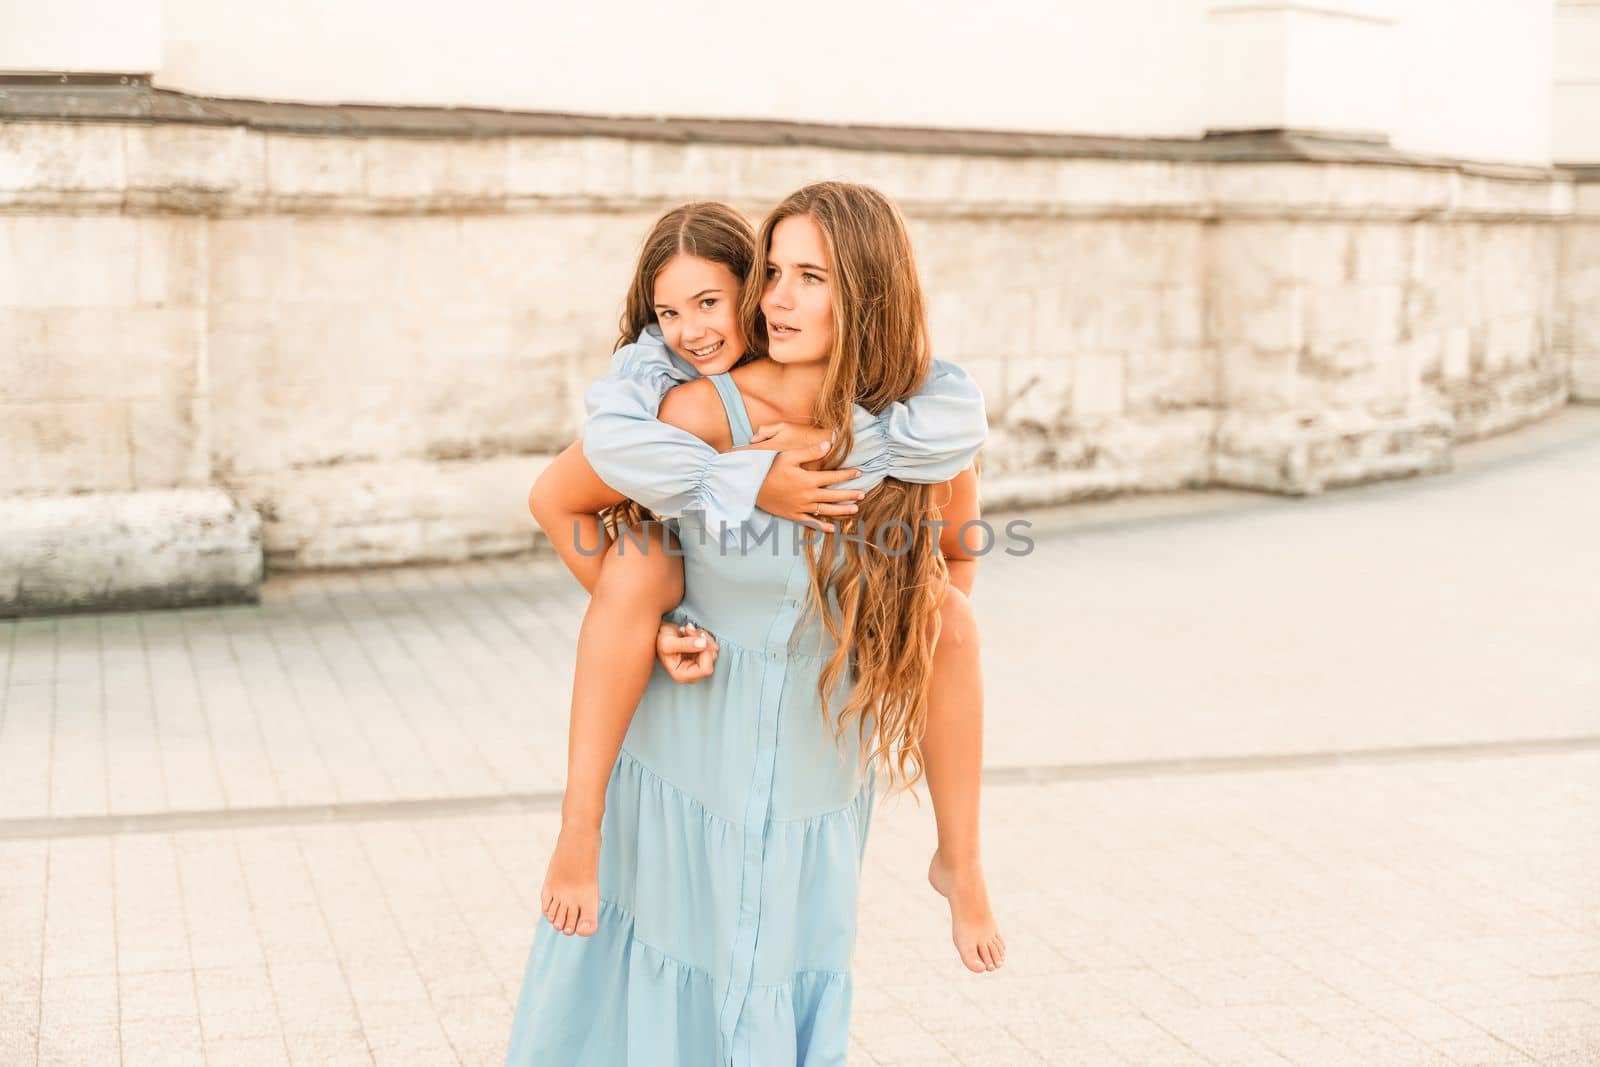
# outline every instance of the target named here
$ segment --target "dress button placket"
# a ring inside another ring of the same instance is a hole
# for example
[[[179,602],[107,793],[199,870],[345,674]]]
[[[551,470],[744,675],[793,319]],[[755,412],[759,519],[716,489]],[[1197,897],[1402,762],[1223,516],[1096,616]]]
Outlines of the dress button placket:
[[[766,840],[771,811],[772,789],[776,765],[777,729],[788,668],[788,653],[801,602],[795,588],[810,583],[810,569],[804,556],[798,555],[788,576],[786,596],[773,616],[766,638],[752,785],[746,806],[742,830],[742,859],[738,925],[735,934],[729,980],[719,1015],[719,1028],[726,1065],[737,1065],[734,1056],[736,1032],[752,984],[759,927]]]

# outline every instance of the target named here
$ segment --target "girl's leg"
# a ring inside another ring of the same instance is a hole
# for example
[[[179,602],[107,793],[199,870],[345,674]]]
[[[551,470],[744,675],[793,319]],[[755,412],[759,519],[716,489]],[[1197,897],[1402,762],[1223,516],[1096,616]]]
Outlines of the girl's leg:
[[[928,721],[922,744],[922,755],[937,828],[938,844],[929,869],[930,884],[950,901],[953,940],[965,965],[974,972],[994,971],[1003,963],[1006,948],[989,903],[979,848],[979,799],[982,765],[983,692],[976,620],[967,596],[950,584],[941,607],[941,633],[933,652]]]
[[[598,868],[602,821],[607,786],[629,725],[649,679],[656,656],[655,637],[663,614],[679,605],[683,591],[682,559],[666,550],[669,542],[676,548],[675,538],[659,522],[646,523],[648,540],[644,550],[625,532],[607,554],[579,633],[569,726],[568,776],[562,804],[562,825],[540,894],[542,910],[554,927],[565,934],[592,935],[597,927],[599,904]]]

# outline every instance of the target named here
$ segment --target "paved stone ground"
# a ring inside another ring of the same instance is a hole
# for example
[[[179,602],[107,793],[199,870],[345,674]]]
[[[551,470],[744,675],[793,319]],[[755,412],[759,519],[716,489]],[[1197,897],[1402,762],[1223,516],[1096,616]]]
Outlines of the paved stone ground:
[[[1459,473],[1294,501],[1222,494],[1117,502],[1035,515],[1038,551],[1021,559],[991,556],[978,585],[990,698],[986,827],[990,873],[1013,954],[999,975],[968,976],[955,959],[937,900],[921,879],[933,836],[927,805],[886,804],[874,824],[862,910],[853,1064],[1282,1064],[1595,1065],[1600,1052],[1600,410],[1573,408],[1549,425],[1470,450]],[[570,658],[581,596],[548,561],[306,577],[271,583],[262,606],[0,622],[0,1064],[497,1064],[533,926],[536,888],[556,827]]]

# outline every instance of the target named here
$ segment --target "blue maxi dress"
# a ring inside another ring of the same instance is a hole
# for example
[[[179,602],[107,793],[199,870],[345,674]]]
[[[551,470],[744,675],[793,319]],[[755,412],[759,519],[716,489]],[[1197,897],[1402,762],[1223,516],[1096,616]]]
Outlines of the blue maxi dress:
[[[715,634],[721,648],[713,675],[693,686],[679,686],[657,664],[608,783],[599,874],[601,902],[597,933],[588,938],[563,936],[540,919],[513,1023],[509,1067],[775,1067],[830,1067],[846,1063],[859,876],[874,801],[875,771],[865,763],[854,726],[836,743],[832,729],[849,684],[842,681],[824,721],[816,681],[833,648],[815,615],[801,622],[812,584],[798,524],[756,510],[740,528],[687,509],[679,517],[686,595],[671,618],[695,623]],[[612,486],[659,510],[679,488],[651,489],[658,474],[636,449],[631,462],[609,453],[595,467]],[[713,376],[737,447],[749,443],[753,430],[731,377]],[[926,463],[928,482],[945,469]]]

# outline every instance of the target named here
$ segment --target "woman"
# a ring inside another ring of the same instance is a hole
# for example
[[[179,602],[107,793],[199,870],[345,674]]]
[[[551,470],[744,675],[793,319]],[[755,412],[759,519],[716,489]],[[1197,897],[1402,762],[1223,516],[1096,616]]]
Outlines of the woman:
[[[510,1064],[822,1065],[846,1061],[859,870],[878,777],[905,788],[917,781],[939,602],[951,570],[971,566],[955,530],[977,515],[969,470],[944,487],[882,481],[823,545],[810,544],[796,521],[759,514],[742,532],[706,528],[688,514],[682,527],[686,596],[675,618],[713,632],[721,646],[715,673],[694,687],[678,687],[663,673],[653,674],[608,786],[599,873],[606,891],[591,938],[563,938],[541,925],[517,1010],[509,1058]],[[725,452],[749,443],[753,417],[762,422],[814,419],[835,433],[827,467],[850,452],[852,401],[874,411],[913,395],[931,368],[923,300],[904,223],[888,199],[865,187],[828,182],[797,191],[768,218],[757,242],[757,267],[742,297],[746,336],[767,336],[769,358],[670,391],[659,416]]]
[[[938,360],[916,395],[873,412],[854,409],[849,472],[804,469],[829,449],[828,433],[811,420],[778,423],[755,437],[756,450],[715,451],[700,439],[656,418],[665,393],[674,386],[764,355],[765,337],[747,346],[737,310],[756,254],[755,233],[741,215],[722,203],[693,201],[663,214],[646,237],[628,292],[612,372],[586,393],[591,412],[582,444],[569,447],[541,474],[530,496],[530,508],[565,563],[592,596],[577,641],[561,829],[540,892],[541,909],[555,929],[585,938],[596,930],[602,887],[598,869],[606,791],[627,730],[656,662],[649,639],[660,629],[661,662],[678,682],[692,683],[710,671],[717,652],[714,636],[660,622],[682,599],[683,572],[676,539],[660,522],[639,523],[639,508],[598,477],[593,466],[620,466],[650,494],[638,498],[672,521],[685,510],[704,510],[708,521],[736,525],[757,509],[832,530],[829,517],[853,513],[862,490],[829,490],[826,484],[868,472],[916,483],[945,482],[970,465],[987,432],[981,393],[961,368]],[[929,878],[950,903],[953,943],[970,970],[994,971],[1003,959],[984,885],[978,843],[982,698],[976,620],[961,590],[950,589],[941,604],[941,639],[934,649],[935,690],[925,744],[938,843]],[[601,514],[629,529],[607,553]]]

